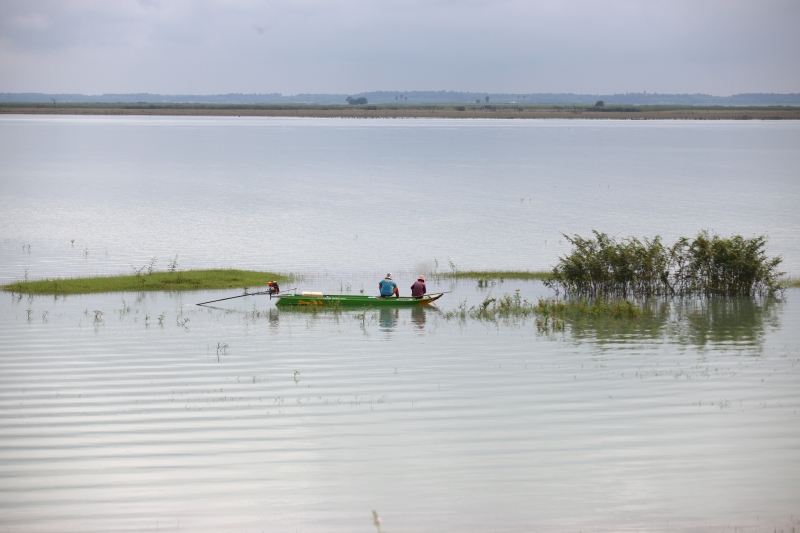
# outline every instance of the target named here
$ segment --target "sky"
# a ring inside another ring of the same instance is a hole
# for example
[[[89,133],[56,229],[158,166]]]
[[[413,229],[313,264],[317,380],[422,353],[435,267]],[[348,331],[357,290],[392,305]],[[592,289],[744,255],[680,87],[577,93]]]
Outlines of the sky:
[[[754,92],[800,92],[800,0],[608,0],[507,1],[447,0],[362,1],[148,0],[1,0],[0,5],[0,92],[213,94],[226,93],[356,93],[370,91],[449,90],[500,93],[574,93],[605,94],[635,92],[731,94]]]

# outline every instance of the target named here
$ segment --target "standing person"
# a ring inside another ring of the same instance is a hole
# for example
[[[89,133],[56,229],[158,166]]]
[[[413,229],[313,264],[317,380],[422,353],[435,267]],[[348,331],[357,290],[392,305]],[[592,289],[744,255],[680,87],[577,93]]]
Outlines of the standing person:
[[[387,272],[386,278],[379,283],[380,295],[382,297],[392,297],[393,295],[399,298],[399,290],[396,284],[392,279],[392,274]]]
[[[418,279],[411,287],[411,296],[417,298],[421,298],[426,292],[426,288],[424,276],[420,275]]]

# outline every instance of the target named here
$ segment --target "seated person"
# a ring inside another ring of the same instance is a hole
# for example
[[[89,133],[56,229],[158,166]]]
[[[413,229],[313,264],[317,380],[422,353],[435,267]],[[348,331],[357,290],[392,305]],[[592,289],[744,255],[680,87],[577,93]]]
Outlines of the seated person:
[[[395,296],[399,298],[399,290],[396,284],[392,279],[392,274],[387,272],[386,278],[379,283],[380,295],[382,298]]]
[[[411,287],[411,293],[412,297],[420,298],[426,294],[426,288],[424,276],[421,275],[415,283]]]

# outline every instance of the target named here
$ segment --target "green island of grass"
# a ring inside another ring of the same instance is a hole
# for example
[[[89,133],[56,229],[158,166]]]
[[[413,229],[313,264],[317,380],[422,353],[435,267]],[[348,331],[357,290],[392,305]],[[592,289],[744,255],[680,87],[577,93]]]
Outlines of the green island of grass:
[[[269,281],[285,282],[292,280],[293,276],[269,272],[229,269],[215,269],[211,270],[195,270],[95,277],[54,279],[15,282],[2,286],[2,291],[28,294],[57,295],[116,292],[169,291],[204,290],[238,288],[265,287]]]

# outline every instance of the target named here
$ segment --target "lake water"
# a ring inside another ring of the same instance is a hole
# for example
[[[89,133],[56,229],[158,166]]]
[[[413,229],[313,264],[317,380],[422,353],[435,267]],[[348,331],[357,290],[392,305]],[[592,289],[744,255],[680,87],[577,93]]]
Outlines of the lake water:
[[[547,269],[569,248],[561,233],[587,235],[594,229],[614,235],[661,236],[669,243],[707,228],[721,234],[769,235],[769,253],[784,255],[786,271],[800,276],[800,124],[793,122],[398,120],[160,117],[117,118],[0,116],[0,254],[0,280],[35,277],[84,273],[129,272],[156,256],[162,269],[177,252],[183,268],[218,265],[311,272],[410,270],[446,265],[448,258],[463,269]],[[31,256],[21,254],[22,245],[31,245]]]
[[[551,294],[538,282],[503,281],[486,288],[434,278],[428,288],[450,290],[435,309],[318,313],[278,310],[267,297],[248,297],[205,308],[192,304],[239,291],[34,297],[0,294],[0,531],[374,531],[372,509],[382,516],[382,531],[791,531],[800,526],[800,290],[790,289],[781,298],[675,302],[669,313],[631,323],[611,320],[571,322],[564,331],[551,331],[530,320],[493,323],[447,319],[446,310],[514,290],[531,300]],[[569,250],[560,233],[662,236],[667,241],[707,228],[722,234],[769,234],[769,253],[783,255],[786,272],[800,274],[800,125],[792,122],[493,121],[35,117],[0,117],[0,279],[130,272],[156,257],[160,268],[178,253],[179,268],[230,266],[302,273],[301,289],[371,293],[386,270],[394,271],[404,293],[419,270],[447,269],[448,259],[463,269],[545,269]]]

